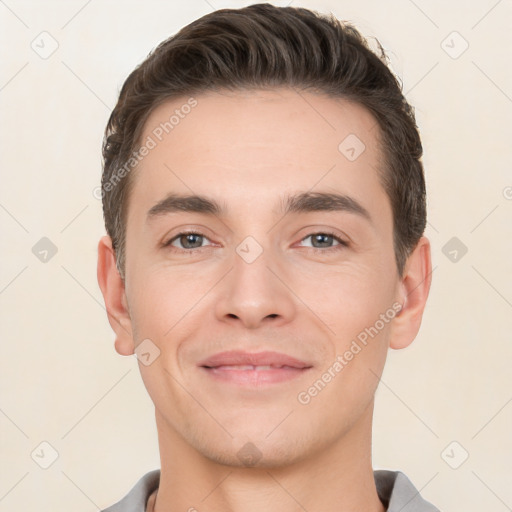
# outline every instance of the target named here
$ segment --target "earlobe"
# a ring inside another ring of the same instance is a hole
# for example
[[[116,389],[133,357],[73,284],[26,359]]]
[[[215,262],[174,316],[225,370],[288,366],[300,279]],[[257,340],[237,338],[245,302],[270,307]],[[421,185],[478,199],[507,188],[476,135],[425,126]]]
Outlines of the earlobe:
[[[118,353],[122,355],[132,355],[134,352],[134,345],[132,331],[131,321],[127,304],[124,283],[116,266],[116,262],[115,253],[112,246],[112,242],[110,236],[103,236],[100,240],[98,246],[98,253],[97,276],[99,286],[103,295],[109,322],[116,336],[115,344],[115,348]]]
[[[393,320],[393,325],[391,334],[390,347],[394,349],[400,349],[409,346],[415,338],[419,330],[423,314],[431,285],[431,258],[430,243],[428,239],[423,236],[409,256],[406,265],[404,275],[400,284],[400,295],[399,300],[403,307]]]

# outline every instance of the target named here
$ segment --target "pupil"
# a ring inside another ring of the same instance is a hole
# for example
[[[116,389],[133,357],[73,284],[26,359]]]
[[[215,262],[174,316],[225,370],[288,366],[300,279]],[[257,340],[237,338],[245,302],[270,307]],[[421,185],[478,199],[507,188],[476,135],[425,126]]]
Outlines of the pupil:
[[[327,244],[329,239],[331,238],[331,235],[322,234],[318,234],[316,235],[315,236],[316,240],[321,244]]]
[[[201,246],[201,245],[200,241],[198,246],[197,241],[194,244],[194,238],[200,238],[200,235],[193,234],[189,234],[184,236],[186,241],[184,245],[187,247],[189,243],[193,246],[196,247]]]

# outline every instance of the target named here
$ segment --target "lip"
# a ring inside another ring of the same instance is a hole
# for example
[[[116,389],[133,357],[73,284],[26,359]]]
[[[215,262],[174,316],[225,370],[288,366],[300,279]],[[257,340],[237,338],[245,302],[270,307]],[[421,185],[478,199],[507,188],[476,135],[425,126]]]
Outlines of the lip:
[[[277,368],[285,366],[297,369],[302,369],[311,367],[311,365],[303,361],[285,354],[271,351],[266,351],[253,353],[242,351],[235,350],[218,353],[200,362],[198,366],[209,367],[232,366],[246,365],[259,366],[269,366]]]
[[[234,350],[216,354],[200,362],[198,366],[213,378],[235,384],[257,386],[287,381],[304,374],[312,365],[291,356],[281,353],[270,351],[266,351],[255,353]]]

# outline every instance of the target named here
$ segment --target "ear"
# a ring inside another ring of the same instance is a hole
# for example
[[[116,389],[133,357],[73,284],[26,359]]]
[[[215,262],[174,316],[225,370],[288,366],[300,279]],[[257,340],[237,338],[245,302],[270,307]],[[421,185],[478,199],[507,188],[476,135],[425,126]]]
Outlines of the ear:
[[[108,319],[111,326],[116,336],[115,345],[116,351],[121,355],[132,355],[134,352],[134,346],[131,321],[127,302],[124,283],[116,266],[116,259],[110,236],[103,236],[100,240],[98,246],[98,254],[97,275],[98,283],[104,298]]]
[[[400,349],[409,346],[415,338],[421,325],[421,321],[431,285],[431,259],[430,242],[424,235],[420,239],[417,245],[408,258],[406,263],[403,277],[399,286],[399,300],[403,307],[393,320],[391,336],[390,347],[394,349]]]

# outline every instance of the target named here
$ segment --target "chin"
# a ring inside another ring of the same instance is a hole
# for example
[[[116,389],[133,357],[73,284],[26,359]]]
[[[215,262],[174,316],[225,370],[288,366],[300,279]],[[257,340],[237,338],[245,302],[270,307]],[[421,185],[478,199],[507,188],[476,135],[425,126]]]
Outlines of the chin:
[[[306,454],[297,453],[292,447],[276,449],[270,446],[265,447],[248,441],[237,450],[232,449],[225,451],[219,450],[218,447],[206,447],[201,454],[213,462],[222,465],[242,469],[270,469],[281,468],[298,462],[306,457]]]
[[[300,432],[281,426],[276,429],[277,421],[271,428],[267,428],[267,424],[253,426],[248,430],[240,429],[236,431],[229,431],[234,437],[224,436],[215,439],[208,437],[206,433],[198,433],[193,439],[189,439],[190,444],[204,457],[215,463],[231,467],[241,468],[268,469],[283,467],[298,463],[312,455],[320,447],[323,441],[316,436],[305,431],[303,424]]]

